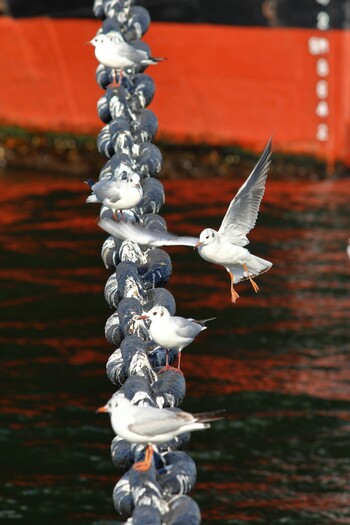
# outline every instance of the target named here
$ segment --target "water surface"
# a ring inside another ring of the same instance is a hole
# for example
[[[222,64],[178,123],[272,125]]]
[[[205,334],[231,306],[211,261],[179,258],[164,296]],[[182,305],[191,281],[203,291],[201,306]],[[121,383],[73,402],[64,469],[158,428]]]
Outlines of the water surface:
[[[270,176],[257,226],[250,236],[251,251],[275,263],[269,272],[257,279],[261,292],[256,295],[248,283],[237,286],[241,297],[235,306],[230,304],[229,279],[225,270],[203,261],[196,252],[185,248],[169,248],[175,270],[168,287],[175,297],[179,315],[198,317],[218,317],[183,354],[183,368],[187,382],[187,395],[183,408],[197,411],[226,406],[235,412],[231,421],[215,423],[209,431],[194,433],[188,451],[198,466],[198,480],[192,495],[201,507],[204,524],[350,524],[350,339],[349,316],[350,299],[349,262],[345,250],[350,231],[349,205],[350,181],[297,182],[276,180]],[[1,400],[1,492],[0,523],[102,525],[119,523],[112,505],[111,492],[120,475],[110,462],[109,447],[113,435],[107,418],[94,412],[115,391],[105,375],[105,363],[114,349],[104,338],[104,323],[112,312],[103,300],[103,288],[108,275],[99,256],[105,234],[96,227],[97,207],[84,205],[88,187],[75,177],[23,172],[6,172],[1,175],[1,310],[0,316],[2,359]],[[164,181],[167,203],[162,210],[171,231],[196,235],[205,226],[217,227],[241,180],[227,179]]]

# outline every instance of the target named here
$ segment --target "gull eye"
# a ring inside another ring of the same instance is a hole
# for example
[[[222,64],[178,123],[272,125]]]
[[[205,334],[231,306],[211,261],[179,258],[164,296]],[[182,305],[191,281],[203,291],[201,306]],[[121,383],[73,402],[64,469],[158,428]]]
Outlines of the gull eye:
[[[122,180],[126,180],[127,178],[127,173],[124,171],[123,171],[120,176],[120,177]]]

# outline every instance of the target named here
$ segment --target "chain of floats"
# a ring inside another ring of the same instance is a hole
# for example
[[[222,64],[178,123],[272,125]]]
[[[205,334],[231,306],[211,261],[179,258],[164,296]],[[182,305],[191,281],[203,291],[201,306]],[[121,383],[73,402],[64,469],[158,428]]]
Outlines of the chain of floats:
[[[150,339],[149,333],[143,322],[135,320],[156,305],[164,305],[173,316],[176,308],[174,297],[163,286],[171,275],[172,267],[169,255],[161,249],[144,249],[131,242],[108,237],[102,246],[102,258],[106,267],[114,272],[107,281],[105,288],[105,298],[110,307],[116,310],[107,321],[105,328],[106,339],[117,348],[107,361],[107,376],[119,389],[114,395],[123,395],[134,403],[159,407],[176,407],[183,401],[186,388],[184,377],[180,374],[170,371],[160,374],[156,374],[165,364],[165,350],[156,346]],[[164,202],[163,186],[155,177],[161,170],[162,156],[159,150],[152,142],[158,127],[157,119],[153,112],[145,108],[152,100],[155,88],[152,78],[140,71],[124,76],[120,87],[110,86],[113,78],[111,69],[99,64],[96,74],[97,82],[106,92],[98,102],[98,115],[105,125],[98,136],[97,146],[100,153],[109,158],[101,171],[99,180],[117,178],[126,173],[135,172],[140,175],[144,194],[140,204],[131,210],[123,210],[124,219],[132,221],[139,221],[147,228],[166,230],[166,224],[163,218],[157,214]],[[141,472],[132,469],[133,463],[144,458],[144,446],[131,445],[117,436],[112,440],[111,451],[113,464],[124,473],[114,489],[113,498],[115,509],[129,524],[138,525],[184,525],[198,525],[201,520],[199,508],[195,501],[186,495],[192,488],[196,480],[196,468],[192,459],[180,450],[189,442],[190,434],[186,433],[158,447],[159,453],[154,455],[154,461],[149,471]],[[117,31],[121,33],[126,41],[136,48],[150,51],[147,44],[139,40],[150,24],[149,12],[141,6],[134,6],[132,0],[94,0],[94,15],[103,22],[100,31],[106,33]],[[112,217],[112,211],[103,205],[100,214],[105,217]],[[176,360],[177,351],[169,351],[169,364]]]

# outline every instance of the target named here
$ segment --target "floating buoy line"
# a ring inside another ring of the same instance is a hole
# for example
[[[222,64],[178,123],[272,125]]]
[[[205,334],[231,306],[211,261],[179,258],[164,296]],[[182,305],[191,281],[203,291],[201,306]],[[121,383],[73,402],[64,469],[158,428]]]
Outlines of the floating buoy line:
[[[102,245],[102,259],[107,269],[113,272],[107,280],[104,293],[108,305],[115,311],[106,322],[105,337],[116,349],[109,358],[107,364],[107,376],[118,389],[113,398],[123,396],[136,405],[164,408],[178,407],[185,397],[186,385],[183,375],[171,370],[161,374],[156,373],[165,366],[167,352],[151,341],[147,324],[138,318],[155,306],[163,306],[174,316],[176,307],[174,297],[164,286],[172,274],[171,258],[164,250],[143,248],[135,243],[109,236]],[[155,86],[153,79],[143,72],[144,65],[131,68],[120,78],[120,73],[101,63],[97,68],[96,80],[105,93],[97,103],[98,115],[104,125],[97,139],[97,149],[108,159],[100,172],[96,195],[99,191],[99,199],[90,197],[90,202],[102,201],[100,217],[116,219],[142,223],[143,227],[164,231],[167,227],[165,221],[158,213],[165,200],[163,185],[155,178],[162,168],[162,154],[152,142],[158,129],[158,122],[154,113],[147,108],[154,96]],[[169,442],[158,444],[149,470],[135,470],[134,465],[144,459],[148,447],[131,443],[116,435],[111,444],[112,462],[123,474],[113,490],[113,501],[115,509],[128,524],[198,524],[202,520],[197,503],[187,495],[196,482],[196,468],[192,459],[181,450],[189,441],[190,433],[186,432],[176,436]],[[150,22],[148,11],[140,6],[134,6],[130,0],[94,0],[94,15],[103,22],[99,33],[120,39],[120,35],[135,49],[150,55],[149,47],[139,39],[148,29]],[[121,212],[111,209],[100,195],[104,188],[103,181],[130,180],[135,174],[140,177],[142,196],[138,204]],[[177,350],[169,350],[169,364],[176,362]],[[88,181],[93,191],[93,181]]]
[[[116,435],[111,444],[112,461],[118,469],[125,471],[113,490],[114,506],[127,523],[148,525],[159,524],[197,525],[202,520],[198,506],[187,494],[196,481],[196,468],[192,459],[180,450],[187,444],[191,431],[209,428],[211,422],[223,418],[223,410],[192,415],[178,408],[185,396],[186,384],[180,368],[181,351],[204,329],[206,320],[198,321],[174,316],[176,307],[174,296],[164,287],[172,272],[171,258],[160,246],[177,244],[195,247],[204,260],[224,266],[230,276],[230,290],[232,303],[240,297],[233,287],[242,280],[249,280],[255,292],[260,290],[253,278],[271,269],[272,263],[250,253],[245,247],[249,242],[246,236],[255,225],[271,160],[271,138],[252,172],[230,203],[218,231],[206,227],[197,238],[176,236],[167,231],[166,221],[158,214],[164,201],[164,188],[156,178],[162,167],[162,154],[152,142],[157,132],[158,122],[154,113],[146,108],[153,98],[155,89],[154,82],[143,70],[147,65],[155,65],[164,59],[152,57],[150,50],[140,39],[151,22],[146,8],[132,5],[132,0],[95,0],[94,14],[103,21],[101,29],[90,41],[100,62],[96,75],[98,84],[106,91],[98,102],[98,114],[105,125],[97,137],[97,150],[108,159],[100,172],[99,181],[86,180],[91,190],[87,203],[102,203],[98,225],[110,235],[102,245],[102,258],[106,268],[113,271],[105,286],[105,299],[114,312],[106,322],[105,338],[117,348],[107,361],[107,377],[119,388],[109,401],[97,411],[110,413],[112,427]],[[178,368],[172,366],[177,357]]]

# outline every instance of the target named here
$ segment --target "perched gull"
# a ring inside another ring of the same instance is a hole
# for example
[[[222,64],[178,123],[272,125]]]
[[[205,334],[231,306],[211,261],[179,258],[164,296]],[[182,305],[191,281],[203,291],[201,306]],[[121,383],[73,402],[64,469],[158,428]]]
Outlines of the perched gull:
[[[134,464],[134,470],[143,471],[150,469],[153,453],[153,445],[169,441],[181,433],[205,429],[210,427],[209,422],[225,418],[223,414],[224,410],[195,414],[191,414],[181,410],[162,409],[146,406],[137,406],[133,404],[128,399],[118,395],[111,398],[105,406],[99,408],[96,412],[108,412],[111,417],[111,424],[114,431],[118,436],[131,443],[148,445],[146,452],[145,460]]]
[[[256,293],[259,289],[253,278],[271,268],[272,263],[250,253],[244,246],[248,244],[247,234],[255,225],[261,201],[264,193],[266,180],[271,160],[271,140],[270,140],[253,170],[230,204],[218,231],[208,228],[202,231],[199,238],[189,237],[182,237],[166,232],[146,229],[139,225],[116,223],[106,218],[98,221],[100,227],[110,234],[121,239],[127,239],[142,245],[156,246],[175,245],[191,246],[198,249],[200,256],[207,261],[221,265],[228,271],[231,279],[231,299],[234,303],[239,296],[232,285],[241,281],[249,279]]]
[[[160,306],[154,306],[148,313],[138,317],[138,319],[150,319],[151,323],[149,331],[154,342],[166,349],[166,366],[159,371],[173,370],[182,374],[180,367],[181,357],[181,351],[192,342],[199,333],[207,328],[205,323],[216,318],[201,320],[188,319],[178,316],[171,316],[167,308]],[[169,367],[168,359],[169,349],[178,349],[178,368]]]
[[[105,66],[113,69],[113,84],[115,84],[115,72],[118,71],[122,74],[122,70],[126,68],[156,64],[161,61],[166,60],[163,58],[149,56],[147,52],[143,50],[136,49],[127,43],[119,33],[113,33],[113,39],[105,34],[97,34],[90,42],[95,48],[95,55],[98,61],[102,63]]]
[[[108,207],[113,211],[113,216],[117,221],[116,213],[118,210],[129,209],[137,205],[141,200],[143,196],[143,191],[140,182],[140,177],[135,172],[127,178],[125,178],[114,180],[103,179],[95,183],[91,180],[85,181],[90,187],[93,193],[86,200],[87,203],[94,203],[99,202]]]

